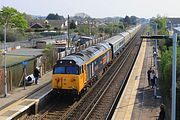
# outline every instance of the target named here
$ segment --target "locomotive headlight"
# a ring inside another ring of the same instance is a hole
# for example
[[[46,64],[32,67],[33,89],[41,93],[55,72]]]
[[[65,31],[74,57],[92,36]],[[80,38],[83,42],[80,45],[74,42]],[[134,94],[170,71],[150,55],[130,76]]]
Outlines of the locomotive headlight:
[[[72,80],[71,78],[71,82],[75,82],[77,80],[73,78]]]

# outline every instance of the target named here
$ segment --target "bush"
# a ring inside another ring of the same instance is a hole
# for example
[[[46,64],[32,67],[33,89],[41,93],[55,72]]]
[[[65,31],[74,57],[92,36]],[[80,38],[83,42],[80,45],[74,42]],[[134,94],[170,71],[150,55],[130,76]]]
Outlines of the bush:
[[[160,79],[161,77],[160,83],[160,87],[161,85],[163,95],[165,99],[166,104],[172,104],[170,103],[171,101],[171,95],[172,79],[172,53],[173,55],[172,51],[172,47],[171,46],[169,50],[164,49],[166,48],[164,47],[163,46],[163,51],[161,51],[161,55],[160,72],[160,76],[161,74]],[[180,96],[180,47],[177,47],[177,99],[176,97],[177,101],[177,107],[176,105],[177,111],[176,109],[177,113],[177,119],[180,119],[180,100],[179,102]],[[170,107],[169,109],[171,109]]]
[[[8,42],[12,42],[19,41],[27,38],[26,37],[26,36],[20,32],[15,30],[14,31],[10,31],[8,29],[6,33],[7,37],[6,35],[6,41]],[[3,41],[4,39],[4,34],[1,30],[0,35],[0,40]]]
[[[46,37],[47,36],[54,36],[59,35],[59,32],[44,32],[40,33],[41,35]]]

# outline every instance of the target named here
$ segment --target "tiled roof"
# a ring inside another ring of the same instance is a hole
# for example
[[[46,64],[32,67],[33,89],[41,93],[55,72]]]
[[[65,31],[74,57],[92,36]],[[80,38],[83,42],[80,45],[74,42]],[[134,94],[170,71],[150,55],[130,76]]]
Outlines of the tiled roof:
[[[64,24],[65,21],[59,20],[48,20],[50,26],[51,25],[53,27],[58,27],[59,25],[59,27],[63,24]],[[42,25],[42,26],[46,26],[45,25],[44,21],[46,20],[42,20],[36,19],[30,22],[30,26],[36,23],[38,23]]]
[[[180,18],[167,18],[168,21],[171,21],[172,24],[180,24]]]

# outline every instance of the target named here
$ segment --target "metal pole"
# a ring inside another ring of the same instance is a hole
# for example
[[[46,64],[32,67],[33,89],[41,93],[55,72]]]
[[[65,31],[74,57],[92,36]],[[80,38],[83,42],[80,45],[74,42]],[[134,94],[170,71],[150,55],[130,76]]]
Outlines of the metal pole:
[[[3,26],[4,30],[4,97],[8,96],[7,95],[7,76],[6,63],[6,24]]]
[[[70,39],[69,36],[70,38],[69,33],[69,14],[68,16],[68,49],[70,46]]]
[[[155,41],[155,53],[156,51],[155,60],[155,67],[157,71],[157,38]],[[155,35],[157,35],[157,23],[155,23]]]
[[[173,62],[172,66],[173,64],[172,68],[173,66],[172,75],[172,109],[171,112],[172,110],[171,115],[171,120],[175,120],[176,118],[176,54],[177,50],[176,52],[177,37],[177,33],[174,33],[173,38]]]
[[[154,59],[154,63],[156,74],[156,78],[157,76],[157,71],[158,73],[157,68],[157,39],[155,39],[155,50],[153,50]],[[157,80],[155,77],[155,81],[154,92],[154,98],[157,98]],[[157,35],[157,23],[155,23],[155,35]]]
[[[26,70],[26,65],[24,65],[23,70],[24,74],[23,78],[24,84],[24,90],[26,90],[26,75],[27,77]]]

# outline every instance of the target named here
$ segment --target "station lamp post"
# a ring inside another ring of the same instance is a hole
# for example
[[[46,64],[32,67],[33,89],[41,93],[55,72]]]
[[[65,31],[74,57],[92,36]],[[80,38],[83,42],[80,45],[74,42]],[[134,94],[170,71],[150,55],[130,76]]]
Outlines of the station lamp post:
[[[176,120],[176,58],[177,54],[176,56],[177,51],[177,47],[176,49],[177,43],[177,33],[174,33],[172,37],[173,37],[173,61],[172,68],[173,66],[172,75],[172,104],[171,108],[172,106],[171,115],[171,120]]]
[[[3,26],[4,36],[4,54],[3,52],[4,58],[4,97],[7,97],[8,93],[7,90],[8,92],[7,88],[8,90],[7,85],[7,76],[6,63],[6,54],[7,50],[6,43],[6,39],[7,35],[6,37],[7,25],[9,20],[11,16],[14,16],[12,15],[8,15],[5,22]]]
[[[4,33],[4,97],[8,96],[7,95],[7,76],[6,63],[6,54],[7,50],[6,49],[6,31],[7,21],[3,27]]]

